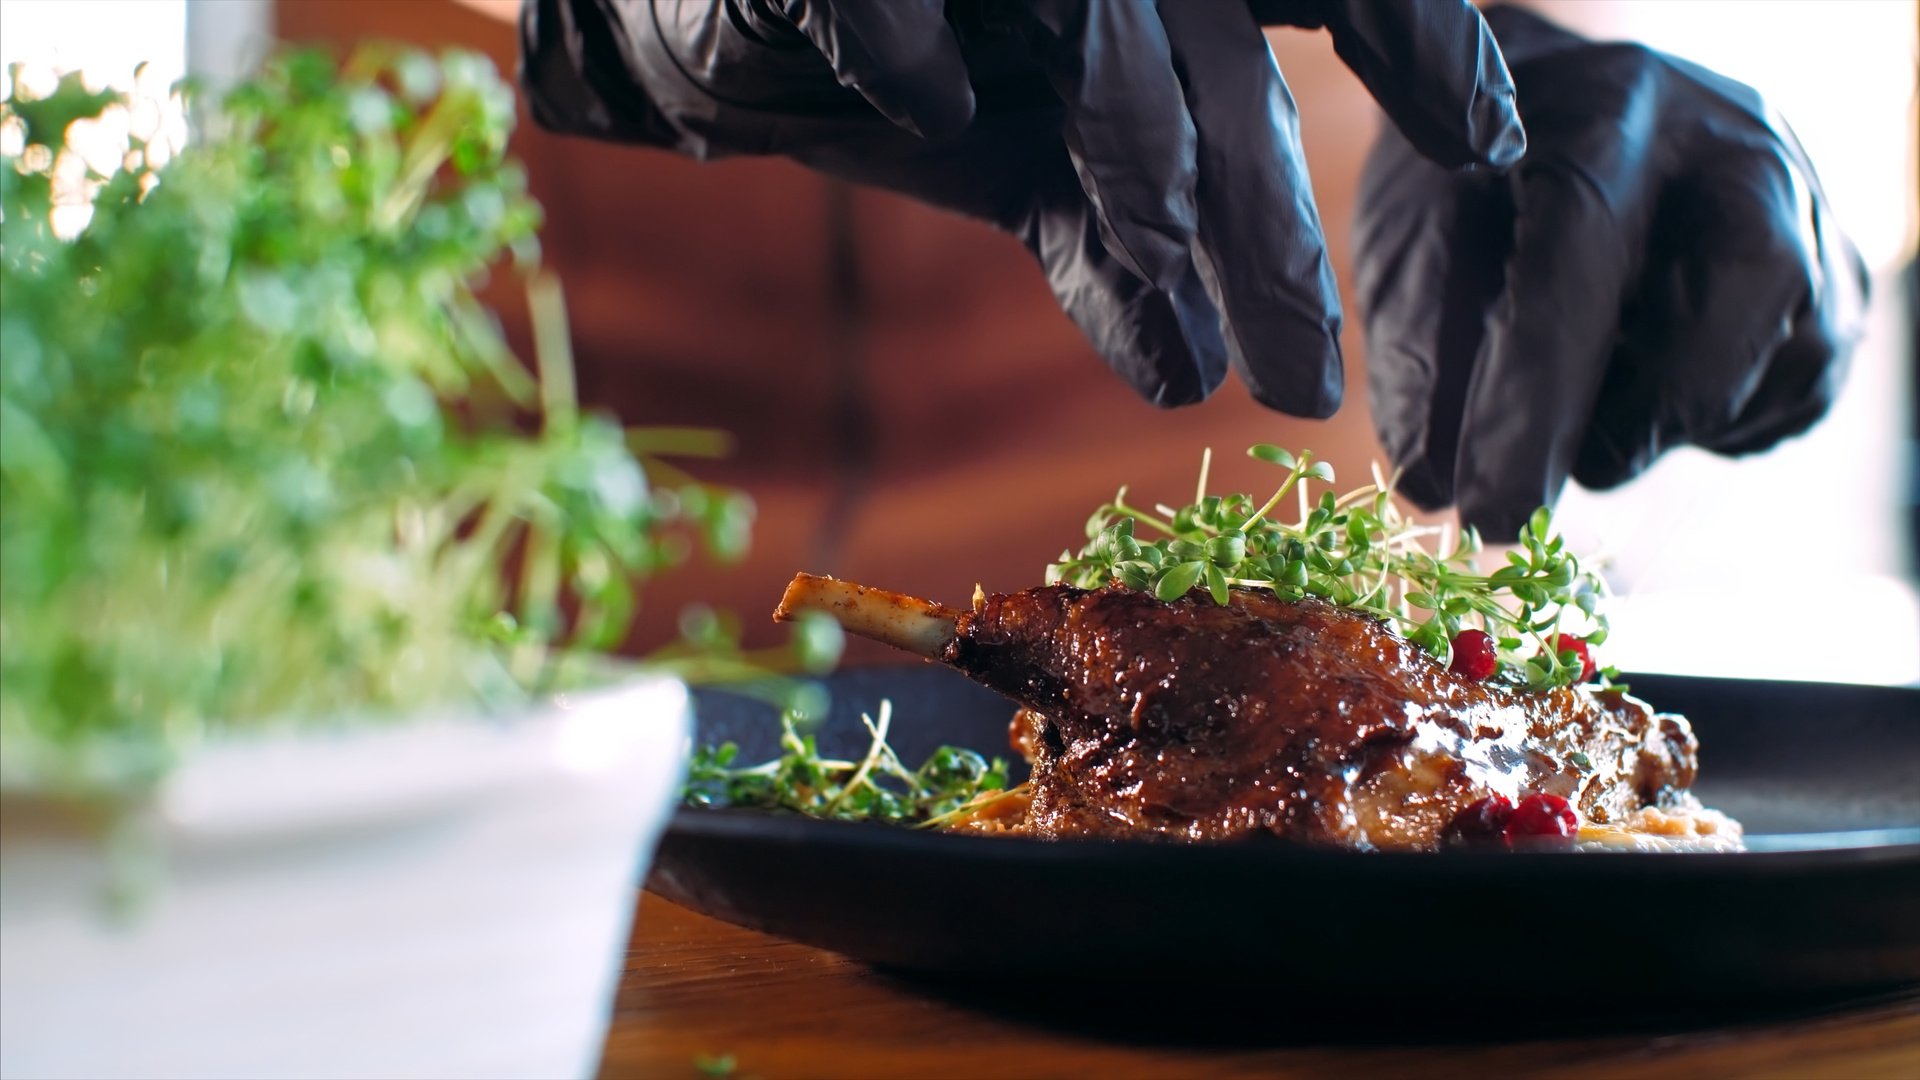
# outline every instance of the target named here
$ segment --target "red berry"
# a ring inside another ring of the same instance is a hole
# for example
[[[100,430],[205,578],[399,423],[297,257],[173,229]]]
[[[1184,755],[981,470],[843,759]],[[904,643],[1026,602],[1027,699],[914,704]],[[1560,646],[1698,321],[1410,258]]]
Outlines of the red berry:
[[[1504,835],[1510,845],[1534,848],[1572,848],[1578,828],[1578,818],[1567,799],[1549,794],[1534,794],[1522,799],[1505,824]]]
[[[1592,680],[1597,670],[1588,645],[1583,638],[1566,635],[1555,635],[1550,641],[1551,646],[1556,653],[1569,652],[1576,654],[1581,663],[1580,683],[1586,683]]]
[[[1498,666],[1494,641],[1487,632],[1477,629],[1464,629],[1452,639],[1453,658],[1449,670],[1460,677],[1474,681],[1482,681],[1494,674]]]
[[[1441,832],[1441,844],[1450,848],[1503,848],[1507,847],[1506,828],[1515,807],[1505,796],[1495,795],[1477,800],[1458,813]]]

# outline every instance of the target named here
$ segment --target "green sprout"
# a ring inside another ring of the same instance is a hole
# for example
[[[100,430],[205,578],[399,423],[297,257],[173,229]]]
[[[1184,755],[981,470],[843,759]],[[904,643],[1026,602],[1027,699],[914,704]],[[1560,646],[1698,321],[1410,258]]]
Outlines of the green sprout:
[[[1606,640],[1607,622],[1598,605],[1606,586],[1552,531],[1551,512],[1543,506],[1532,515],[1502,567],[1484,574],[1477,564],[1483,547],[1478,531],[1421,524],[1399,509],[1387,478],[1338,495],[1330,487],[1310,497],[1310,483],[1333,484],[1333,468],[1306,451],[1296,454],[1264,443],[1251,448],[1248,455],[1286,472],[1269,498],[1207,494],[1204,461],[1194,503],[1145,509],[1128,504],[1124,487],[1087,522],[1088,543],[1076,554],[1066,550],[1047,570],[1047,581],[1094,589],[1114,582],[1173,602],[1199,588],[1217,604],[1228,604],[1233,589],[1264,590],[1289,601],[1315,597],[1377,617],[1443,664],[1451,662],[1453,640],[1465,627],[1481,627],[1496,641],[1500,680],[1535,691],[1578,683],[1584,666],[1577,654],[1550,646],[1562,632],[1596,645]],[[1299,509],[1293,521],[1275,517],[1291,499]],[[1600,675],[1610,682],[1618,673],[1608,667]]]
[[[822,818],[936,826],[981,797],[1007,789],[1007,762],[997,757],[989,761],[976,752],[951,746],[939,746],[918,769],[907,769],[886,741],[892,715],[891,701],[882,701],[875,715],[861,714],[870,736],[869,751],[858,761],[822,757],[814,735],[801,733],[804,720],[790,710],[781,714],[780,756],[757,766],[735,766],[740,748],[732,742],[697,749],[689,765],[681,801],[696,807],[778,809]]]

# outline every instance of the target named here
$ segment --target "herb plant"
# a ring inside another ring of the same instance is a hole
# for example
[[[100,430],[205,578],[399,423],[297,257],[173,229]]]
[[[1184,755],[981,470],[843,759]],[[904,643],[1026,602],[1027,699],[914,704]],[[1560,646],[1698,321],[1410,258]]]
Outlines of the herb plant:
[[[16,76],[0,114],[0,771],[7,784],[109,790],[151,782],[184,750],[213,729],[348,714],[395,714],[442,702],[510,700],[583,668],[576,658],[620,645],[640,604],[636,585],[702,547],[724,559],[741,551],[752,519],[743,495],[664,475],[657,455],[687,442],[682,432],[633,432],[577,408],[557,284],[537,272],[537,209],[506,150],[513,94],[483,57],[370,47],[339,64],[317,51],[284,55],[217,103],[184,91],[195,134],[184,146],[143,118],[152,108],[118,93],[90,92],[72,75],[38,97]],[[746,677],[774,662],[820,669],[837,655],[837,627],[811,625],[780,655],[742,653],[722,626],[658,659],[680,673]],[[530,283],[539,341],[536,373],[519,363],[475,291],[500,260]],[[75,124],[117,118],[132,127],[122,159],[102,166],[68,145]]]
[[[730,742],[698,749],[690,761],[682,802],[700,807],[738,807],[785,810],[822,818],[876,820],[890,823],[935,826],[978,797],[1006,789],[1008,764],[998,757],[990,762],[974,751],[948,746],[939,747],[918,769],[907,769],[886,741],[892,713],[891,703],[883,700],[875,716],[860,717],[872,736],[868,752],[858,762],[821,757],[814,734],[803,734],[792,710],[781,714],[780,757],[756,766],[735,766],[739,747]]]
[[[1495,640],[1499,680],[1537,690],[1581,682],[1583,659],[1575,650],[1556,648],[1578,635],[1588,644],[1604,642],[1608,625],[1598,606],[1605,585],[1551,530],[1551,512],[1543,506],[1533,514],[1500,568],[1484,574],[1477,564],[1483,544],[1477,531],[1425,525],[1407,516],[1394,502],[1391,482],[1375,473],[1374,483],[1337,495],[1330,487],[1311,497],[1310,483],[1333,484],[1333,468],[1304,450],[1297,455],[1272,445],[1256,445],[1248,455],[1285,471],[1275,491],[1262,502],[1247,494],[1208,495],[1206,462],[1192,504],[1144,509],[1128,504],[1125,487],[1088,519],[1086,545],[1076,554],[1066,551],[1047,569],[1047,580],[1092,588],[1115,582],[1172,601],[1198,589],[1223,606],[1234,588],[1266,590],[1291,601],[1314,596],[1378,617],[1444,664],[1452,659],[1454,639],[1470,626],[1482,629]],[[1278,519],[1291,500],[1298,508],[1291,522]],[[1618,674],[1608,667],[1598,673],[1609,681]]]

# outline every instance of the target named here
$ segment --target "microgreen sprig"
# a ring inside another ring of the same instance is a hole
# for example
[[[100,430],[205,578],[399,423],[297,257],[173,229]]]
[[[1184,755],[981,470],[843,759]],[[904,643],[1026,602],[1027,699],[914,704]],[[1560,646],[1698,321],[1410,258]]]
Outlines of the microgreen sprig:
[[[1332,466],[1303,450],[1298,454],[1265,443],[1251,448],[1248,455],[1286,471],[1272,495],[1261,502],[1246,494],[1215,495],[1205,492],[1210,452],[1204,460],[1194,502],[1181,507],[1158,505],[1149,510],[1129,504],[1125,487],[1087,521],[1088,543],[1076,554],[1066,550],[1047,570],[1047,581],[1091,588],[1117,583],[1172,602],[1199,588],[1223,606],[1234,588],[1265,590],[1290,601],[1315,596],[1377,617],[1444,664],[1451,661],[1453,640],[1467,627],[1480,627],[1496,641],[1500,680],[1535,690],[1578,683],[1584,666],[1578,654],[1553,648],[1560,635],[1579,636],[1592,645],[1606,640],[1607,622],[1598,605],[1606,586],[1552,531],[1551,512],[1543,506],[1531,516],[1502,566],[1487,574],[1479,568],[1483,542],[1477,530],[1426,525],[1408,516],[1393,499],[1392,481],[1375,471],[1374,482],[1339,495],[1329,487],[1311,498],[1309,485],[1335,481]],[[1292,522],[1277,519],[1291,495],[1299,510]],[[1609,667],[1600,674],[1609,681],[1617,674]]]
[[[799,730],[806,721],[791,709],[781,712],[780,757],[759,765],[735,767],[740,748],[733,742],[699,748],[691,757],[681,800],[691,806],[781,809],[821,818],[875,820],[898,824],[934,825],[981,795],[1006,789],[1008,764],[999,757],[989,761],[973,751],[950,746],[939,747],[918,769],[907,769],[886,741],[892,713],[891,702],[882,700],[876,715],[861,714],[872,740],[866,754],[858,761],[826,758],[820,754],[815,736]]]

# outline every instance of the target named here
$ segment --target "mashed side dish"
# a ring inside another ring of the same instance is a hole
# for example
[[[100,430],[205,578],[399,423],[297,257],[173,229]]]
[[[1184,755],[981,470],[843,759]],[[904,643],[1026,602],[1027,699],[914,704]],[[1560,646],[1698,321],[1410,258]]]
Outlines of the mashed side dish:
[[[1744,849],[1742,825],[1721,812],[1703,807],[1689,795],[1682,805],[1668,808],[1644,807],[1620,822],[1612,824],[1582,824],[1576,836],[1576,849],[1597,851],[1706,852],[1740,851]]]

